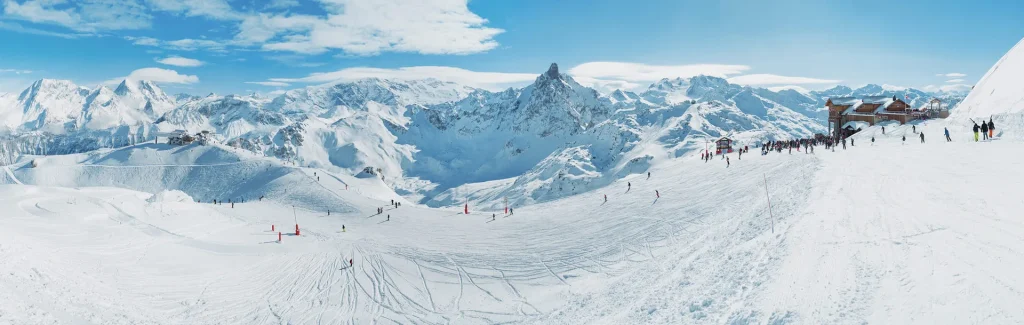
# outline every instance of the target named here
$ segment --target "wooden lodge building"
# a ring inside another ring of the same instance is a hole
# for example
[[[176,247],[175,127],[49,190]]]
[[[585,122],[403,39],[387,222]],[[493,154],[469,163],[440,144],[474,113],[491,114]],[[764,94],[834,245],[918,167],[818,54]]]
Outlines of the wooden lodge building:
[[[895,96],[891,97],[885,96],[867,96],[862,98],[848,97],[829,98],[825,105],[829,111],[829,124],[833,127],[832,135],[844,137],[856,132],[857,126],[866,124],[871,125],[887,121],[896,121],[903,125],[914,120],[927,118],[929,115],[925,111],[912,109],[907,103]],[[948,116],[948,112],[944,116],[938,115],[942,117]]]

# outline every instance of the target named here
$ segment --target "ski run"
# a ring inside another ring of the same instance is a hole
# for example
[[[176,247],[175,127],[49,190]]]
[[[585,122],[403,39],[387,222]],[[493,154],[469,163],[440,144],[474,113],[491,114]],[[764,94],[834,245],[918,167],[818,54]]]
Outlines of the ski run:
[[[1018,142],[940,141],[942,125],[913,126],[920,132],[932,133],[933,142],[900,141],[912,126],[890,126],[884,136],[874,126],[858,134],[855,147],[747,155],[740,160],[732,153],[730,167],[718,155],[706,162],[693,155],[651,168],[651,176],[634,174],[598,190],[550,202],[495,211],[433,209],[406,203],[375,178],[356,178],[313,169],[294,168],[218,146],[175,147],[149,144],[72,156],[34,157],[4,168],[0,196],[3,211],[0,244],[0,322],[14,324],[371,324],[375,323],[472,324],[516,323],[543,324],[755,324],[968,323],[1007,324],[1024,322],[1024,276],[1024,221],[1016,216],[1024,207],[1014,187],[1024,181],[1019,173],[1024,155]],[[185,191],[148,193],[161,188],[181,188]]]

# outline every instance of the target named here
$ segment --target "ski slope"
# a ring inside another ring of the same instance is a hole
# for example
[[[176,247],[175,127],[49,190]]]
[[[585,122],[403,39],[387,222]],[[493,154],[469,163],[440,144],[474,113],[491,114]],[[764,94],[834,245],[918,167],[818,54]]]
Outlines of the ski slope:
[[[399,209],[389,206],[393,193],[379,181],[292,167],[211,147],[134,147],[92,154],[39,158],[35,169],[25,161],[10,167],[0,191],[0,291],[0,323],[25,324],[77,323],[92,324],[367,324],[378,323],[473,324],[515,323],[534,324],[849,324],[876,323],[927,324],[1024,323],[1024,280],[1016,271],[1024,268],[1024,220],[1017,216],[1024,206],[1013,188],[1024,180],[1017,171],[1024,165],[1024,150],[1010,141],[942,143],[937,133],[926,145],[909,136],[905,145],[896,136],[902,127],[871,143],[859,140],[846,150],[769,154],[730,155],[731,166],[718,158],[706,163],[692,156],[653,166],[651,178],[634,174],[596,191],[515,209],[513,216],[494,211],[428,209],[405,202]],[[213,205],[202,196],[231,195],[231,183],[248,197],[245,203]],[[181,190],[203,202],[177,202],[178,193],[152,198],[148,187]],[[257,181],[240,165],[280,171]],[[104,179],[125,183],[119,189]],[[293,236],[296,219],[302,235]]]

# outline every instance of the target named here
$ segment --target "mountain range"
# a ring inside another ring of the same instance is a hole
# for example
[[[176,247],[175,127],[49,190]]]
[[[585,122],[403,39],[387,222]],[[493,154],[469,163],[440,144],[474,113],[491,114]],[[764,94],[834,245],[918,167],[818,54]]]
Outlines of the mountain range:
[[[272,99],[251,95],[167,95],[153,82],[125,80],[114,89],[102,86],[92,90],[64,80],[41,79],[19,94],[0,94],[0,164],[24,154],[65,154],[147,141],[172,130],[213,131],[223,144],[307,166],[355,174],[367,167],[381,168],[384,181],[401,195],[431,206],[453,206],[467,202],[493,208],[505,201],[518,205],[547,201],[597,188],[632,173],[643,173],[654,160],[676,158],[704,148],[717,137],[728,135],[742,145],[772,139],[803,137],[825,132],[823,106],[828,97],[882,95],[903,97],[916,108],[936,96],[953,108],[964,95],[869,85],[855,89],[839,86],[823,91],[743,87],[716,77],[702,76],[660,80],[641,93],[617,90],[607,95],[581,85],[553,64],[529,86],[494,92],[431,79],[406,81],[371,79],[294,89]]]

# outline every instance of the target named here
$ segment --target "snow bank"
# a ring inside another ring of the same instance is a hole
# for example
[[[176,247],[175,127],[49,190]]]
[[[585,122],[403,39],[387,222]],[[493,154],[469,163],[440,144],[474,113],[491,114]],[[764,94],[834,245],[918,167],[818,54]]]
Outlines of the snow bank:
[[[181,191],[177,190],[166,190],[153,195],[146,201],[151,203],[164,202],[193,202],[195,201],[192,197],[185,193]]]
[[[992,119],[996,125],[997,132],[1003,137],[1018,139],[1024,139],[1024,83],[1020,76],[1024,74],[1024,38],[999,60],[974,87],[968,96],[952,113],[949,119],[949,124],[968,128],[974,125],[969,119],[977,121]]]

